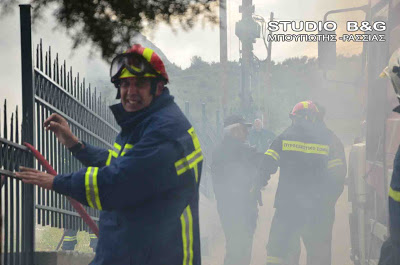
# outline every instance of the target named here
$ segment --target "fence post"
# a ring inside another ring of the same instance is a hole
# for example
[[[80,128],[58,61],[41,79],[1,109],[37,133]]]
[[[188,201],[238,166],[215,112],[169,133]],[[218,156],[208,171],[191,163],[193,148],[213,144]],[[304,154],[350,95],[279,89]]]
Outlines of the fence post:
[[[28,142],[35,145],[34,139],[34,128],[35,124],[34,115],[34,97],[33,74],[32,51],[31,22],[31,5],[19,5],[20,9],[21,50],[22,89],[22,105],[23,129],[22,142]],[[34,264],[33,254],[34,250],[35,213],[35,202],[34,189],[33,185],[23,184],[22,191],[22,256],[22,264]],[[34,167],[34,162],[33,157],[28,161],[26,166],[30,167]]]

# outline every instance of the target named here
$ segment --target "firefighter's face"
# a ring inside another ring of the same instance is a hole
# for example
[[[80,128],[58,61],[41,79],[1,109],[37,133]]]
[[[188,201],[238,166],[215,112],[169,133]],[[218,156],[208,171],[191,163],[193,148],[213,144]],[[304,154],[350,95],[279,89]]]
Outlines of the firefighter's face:
[[[258,131],[262,129],[262,121],[260,119],[256,119],[254,122],[254,128]]]
[[[121,79],[120,84],[121,102],[125,111],[130,112],[135,112],[145,108],[149,106],[153,100],[153,96],[151,93],[151,82],[149,78],[143,78],[132,77],[126,78]],[[156,91],[156,97],[161,95],[162,89],[159,84]]]

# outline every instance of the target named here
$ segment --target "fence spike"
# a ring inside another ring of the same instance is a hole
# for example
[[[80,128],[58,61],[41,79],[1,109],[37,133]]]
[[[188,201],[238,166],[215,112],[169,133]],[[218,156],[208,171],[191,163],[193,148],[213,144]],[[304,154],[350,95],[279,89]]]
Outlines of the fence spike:
[[[19,124],[18,119],[19,121],[18,112],[18,104],[16,107],[16,112],[15,110],[16,116],[15,114],[16,119],[15,123],[16,131],[16,142],[19,143],[20,143],[19,136]]]
[[[43,71],[43,50],[42,43],[42,39],[40,39],[40,70]]]
[[[45,56],[45,73],[47,76],[48,72],[48,54],[46,51]]]
[[[36,47],[36,63],[35,61],[36,68],[39,68],[39,43]]]
[[[95,86],[94,91],[94,95],[93,99],[94,109],[96,113],[98,112],[97,107],[98,105],[96,101],[97,97],[97,91]]]
[[[14,140],[14,136],[13,138],[14,130],[14,125],[13,127],[14,123],[14,113],[11,114],[10,129],[10,139],[9,139],[12,143]]]
[[[53,77],[57,80],[54,81],[58,84],[59,84],[59,66],[58,53],[56,53],[55,65],[54,70],[55,74],[54,74],[55,76]]]
[[[63,68],[64,72],[63,73],[63,79],[64,89],[65,89],[69,92],[71,91],[67,90],[66,83],[67,78],[66,71],[66,62],[64,59]]]
[[[51,54],[51,46],[49,46],[49,49],[48,54],[49,52],[48,65],[49,69],[48,74],[50,78],[52,78],[51,73],[52,75],[51,63],[52,65]]]
[[[54,59],[53,64],[53,69],[52,78],[54,82],[57,82],[56,77],[56,62]]]
[[[60,78],[60,80],[59,84],[62,88],[66,89],[65,88],[63,84],[63,65],[61,65],[59,70],[58,74]]]
[[[3,126],[4,124],[3,133],[3,138],[7,139],[7,101],[5,98],[4,105],[4,119]]]

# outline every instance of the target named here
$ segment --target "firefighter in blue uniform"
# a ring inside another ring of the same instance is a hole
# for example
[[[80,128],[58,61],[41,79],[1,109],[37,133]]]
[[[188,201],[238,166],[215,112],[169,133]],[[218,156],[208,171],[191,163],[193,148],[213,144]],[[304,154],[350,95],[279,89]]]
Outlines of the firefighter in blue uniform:
[[[274,174],[280,166],[280,176],[274,205],[276,209],[271,226],[267,247],[267,264],[298,264],[300,238],[302,238],[307,251],[307,265],[330,265],[330,244],[334,214],[334,204],[337,200],[332,201],[332,197],[338,197],[343,189],[343,182],[346,172],[345,154],[335,149],[336,139],[330,131],[318,121],[318,108],[310,101],[304,101],[295,105],[291,113],[292,125],[276,138],[265,154],[266,158],[264,166],[269,174]]]
[[[99,225],[99,238],[94,259],[91,265],[162,264],[181,264],[188,265],[201,264],[198,209],[199,187],[203,158],[199,141],[192,126],[176,104],[165,85],[169,80],[163,63],[158,55],[152,50],[136,44],[124,53],[115,57],[111,65],[111,79],[117,88],[117,98],[121,98],[121,103],[111,106],[116,119],[122,130],[117,137],[112,149],[108,150],[99,148],[78,140],[71,132],[65,119],[54,113],[45,122],[45,127],[55,133],[59,141],[68,147],[72,152],[86,167],[77,172],[55,176],[35,170],[24,168],[17,174],[24,182],[38,185],[71,197],[86,205],[101,210]]]
[[[393,172],[389,190],[389,228],[390,236],[382,245],[379,265],[400,265],[400,147],[396,154],[393,165]],[[398,49],[391,56],[388,67],[382,72],[381,77],[387,76],[391,80],[394,90],[400,103],[400,49]],[[400,113],[400,104],[392,111]]]

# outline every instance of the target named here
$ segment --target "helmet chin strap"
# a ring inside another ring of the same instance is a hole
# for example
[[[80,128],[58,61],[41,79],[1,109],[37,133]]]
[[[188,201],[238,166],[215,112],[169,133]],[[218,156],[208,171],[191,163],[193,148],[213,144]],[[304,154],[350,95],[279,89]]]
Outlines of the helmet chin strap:
[[[157,79],[151,79],[150,83],[151,89],[150,88],[150,93],[153,97],[153,101],[156,95],[157,87],[159,80]]]

